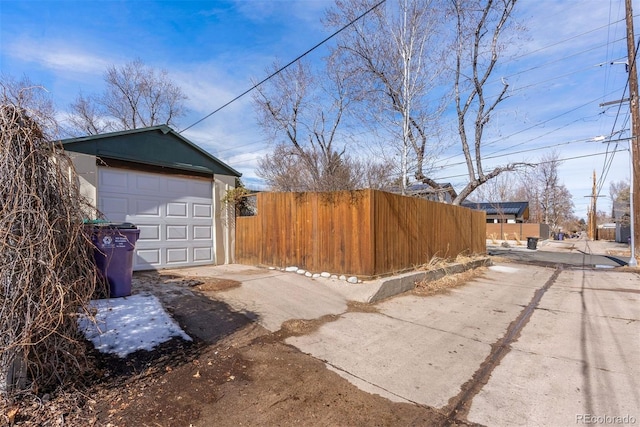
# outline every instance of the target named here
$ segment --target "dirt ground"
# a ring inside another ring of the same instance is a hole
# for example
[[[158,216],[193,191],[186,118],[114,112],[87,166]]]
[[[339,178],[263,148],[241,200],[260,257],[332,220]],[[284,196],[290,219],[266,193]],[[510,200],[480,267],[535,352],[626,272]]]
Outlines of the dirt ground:
[[[309,333],[325,322],[335,320],[336,316],[329,316],[313,321],[289,321],[277,332],[271,333],[252,321],[250,313],[236,313],[215,297],[217,293],[241,284],[230,280],[182,277],[177,273],[145,273],[134,274],[134,292],[153,292],[181,326],[195,341],[188,342],[175,338],[150,352],[138,351],[124,360],[92,352],[96,369],[74,387],[61,392],[26,398],[19,404],[0,403],[0,424],[22,426],[149,426],[298,425],[342,426],[461,425],[439,410],[410,404],[394,403],[377,395],[365,393],[325,367],[324,363],[307,355],[283,342],[289,336]],[[375,306],[351,303],[349,311],[376,311]]]

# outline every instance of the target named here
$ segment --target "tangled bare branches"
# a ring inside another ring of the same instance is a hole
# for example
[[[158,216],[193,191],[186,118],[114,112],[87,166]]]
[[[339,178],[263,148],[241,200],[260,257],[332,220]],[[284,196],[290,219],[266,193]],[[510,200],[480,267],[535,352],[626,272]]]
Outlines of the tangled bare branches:
[[[97,279],[89,241],[83,230],[83,204],[76,176],[69,159],[60,148],[46,138],[38,124],[27,111],[4,92],[0,98],[0,395],[11,398],[28,391],[42,391],[63,384],[85,368],[84,345],[78,339],[77,316],[93,295]]]

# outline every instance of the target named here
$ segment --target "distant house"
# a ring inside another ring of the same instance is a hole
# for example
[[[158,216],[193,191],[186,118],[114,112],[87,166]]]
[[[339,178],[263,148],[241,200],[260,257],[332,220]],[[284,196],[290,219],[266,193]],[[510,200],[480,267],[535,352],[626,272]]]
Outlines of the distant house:
[[[485,211],[487,223],[523,223],[529,219],[529,202],[463,202],[462,206],[472,209]]]
[[[630,226],[629,203],[619,202],[613,202],[613,219],[615,223],[615,241],[619,243],[628,243],[631,234],[630,231]]]
[[[235,181],[241,174],[167,126],[150,127],[63,140],[63,148],[72,159],[80,181],[81,192],[106,219],[113,222],[131,222],[141,230],[133,262],[133,270],[143,270],[211,264],[222,264],[234,262],[234,250],[235,234],[232,221],[227,218],[228,210],[222,200],[227,190],[235,188]]]

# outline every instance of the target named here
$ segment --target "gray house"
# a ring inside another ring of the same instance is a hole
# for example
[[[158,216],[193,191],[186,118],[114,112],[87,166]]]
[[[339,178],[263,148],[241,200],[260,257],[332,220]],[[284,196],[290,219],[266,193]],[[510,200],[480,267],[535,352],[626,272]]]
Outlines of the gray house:
[[[63,140],[63,147],[72,160],[79,176],[81,192],[108,221],[133,223],[141,230],[134,257],[134,270],[142,270],[210,264],[221,264],[234,262],[235,233],[230,215],[233,215],[222,201],[226,191],[235,187],[235,181],[241,174],[167,126],[163,125]]]

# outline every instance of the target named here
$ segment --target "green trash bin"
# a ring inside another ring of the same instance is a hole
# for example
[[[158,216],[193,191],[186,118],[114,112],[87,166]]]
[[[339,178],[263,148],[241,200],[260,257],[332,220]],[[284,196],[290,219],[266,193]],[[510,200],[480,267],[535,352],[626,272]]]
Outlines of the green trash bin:
[[[140,230],[132,223],[119,223],[101,222],[94,223],[91,238],[94,245],[94,259],[99,272],[106,278],[109,284],[109,294],[110,298],[129,296],[131,292],[134,248],[139,236]]]

